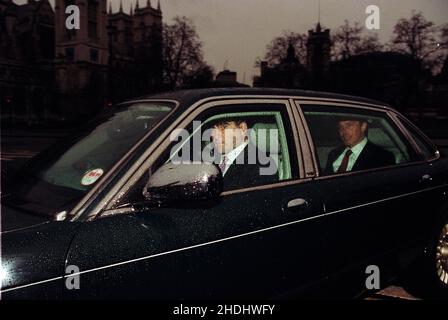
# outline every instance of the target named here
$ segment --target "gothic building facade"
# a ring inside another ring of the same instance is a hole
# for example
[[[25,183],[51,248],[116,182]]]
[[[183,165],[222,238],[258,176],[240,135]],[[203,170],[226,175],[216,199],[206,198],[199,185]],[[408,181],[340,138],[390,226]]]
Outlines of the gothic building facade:
[[[309,74],[309,80],[310,86],[314,89],[326,89],[328,86],[327,81],[327,77],[330,66],[331,57],[330,55],[331,49],[330,30],[326,29],[322,30],[320,22],[318,22],[315,30],[308,30],[307,49],[307,67]]]
[[[266,61],[262,61],[260,65],[261,71],[261,76],[254,79],[254,87],[271,87],[275,82],[275,87],[288,88],[304,88],[308,86],[307,80],[309,74],[306,68],[300,62],[296,55],[294,47],[290,42],[288,48],[286,57],[277,65],[271,68]]]
[[[29,1],[27,5],[18,6],[11,0],[0,0],[0,108],[2,119],[6,117],[12,119],[21,118],[34,119],[54,113],[55,95],[53,62],[55,57],[54,12],[48,1]]]
[[[111,8],[109,7],[108,21],[109,45],[110,50],[109,55],[109,76],[111,80],[109,83],[109,91],[115,93],[111,95],[111,100],[115,102],[126,98],[160,90],[163,81],[162,76],[162,13],[159,0],[155,9],[150,0],[146,0],[146,5],[142,8],[137,0],[135,7],[131,7],[129,13],[125,13],[121,4],[118,12],[113,13]]]
[[[17,5],[11,0],[0,0],[0,106],[3,118],[24,119],[31,121],[56,117],[70,119],[85,119],[111,103],[133,96],[158,90],[162,82],[162,13],[159,2],[154,8],[149,0],[141,8],[139,2],[125,14],[122,2],[117,12],[108,11],[107,0],[55,0],[54,9],[48,0],[29,0],[23,5]],[[70,4],[79,7],[80,29],[69,29],[65,26],[68,15],[65,10]]]

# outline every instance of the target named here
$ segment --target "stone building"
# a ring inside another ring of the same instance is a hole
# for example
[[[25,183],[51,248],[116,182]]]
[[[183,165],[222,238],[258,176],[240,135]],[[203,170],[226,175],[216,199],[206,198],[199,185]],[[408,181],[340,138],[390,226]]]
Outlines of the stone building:
[[[151,0],[147,0],[145,7],[140,7],[139,2],[135,2],[135,7],[131,7],[128,14],[123,10],[122,2],[118,12],[113,13],[110,7],[108,17],[109,17],[108,34],[110,35],[109,70],[109,88],[111,101],[116,102],[134,96],[141,95],[160,90],[163,81],[162,76],[162,12],[159,0],[156,8],[152,6]]]
[[[54,113],[55,98],[54,71],[53,65],[55,49],[54,44],[54,12],[48,0],[37,1],[29,0],[28,4],[19,6],[11,0],[0,0],[0,110],[2,119],[6,118],[12,121],[19,119],[25,119],[30,122]]]
[[[254,87],[275,87],[305,89],[325,89],[327,84],[327,77],[330,65],[330,54],[331,50],[330,31],[329,29],[322,30],[320,23],[317,23],[316,28],[308,31],[306,65],[301,64],[299,60],[296,56],[296,53],[292,44],[289,45],[286,56],[278,65],[272,66],[268,66],[267,62],[262,61],[260,65],[260,76],[254,78]]]
[[[331,57],[331,47],[330,30],[328,29],[322,30],[320,22],[318,22],[315,30],[308,30],[307,51],[307,68],[309,75],[309,87],[316,90],[326,89],[328,86],[327,79],[328,81],[328,72],[330,67]]]
[[[133,96],[157,90],[162,84],[162,13],[159,0],[156,8],[152,6],[150,0],[143,7],[139,7],[139,3],[125,13],[121,2],[119,12],[107,11],[107,0],[56,0],[54,9],[48,0],[29,0],[25,5],[17,5],[11,0],[0,0],[0,106],[3,120],[6,118],[32,121],[54,117],[69,119],[85,119],[111,103]],[[68,5],[77,5],[80,12],[80,29],[68,30],[65,25],[68,14],[64,11]]]
[[[267,61],[262,61],[260,67],[261,74],[259,77],[255,77],[254,82],[254,87],[266,87],[289,88],[294,88],[301,89],[307,87],[308,72],[305,66],[302,65],[297,57],[296,58],[295,50],[292,44],[289,44],[286,57],[277,65],[269,67]]]
[[[425,89],[425,80],[429,77],[423,70],[420,62],[414,59],[412,56],[394,52],[372,52],[353,56],[348,58],[333,62],[330,67],[329,78],[328,82],[332,91],[365,97],[380,100],[390,104],[403,111],[410,108],[416,108],[422,106],[426,100]]]
[[[237,81],[237,72],[228,70],[229,69],[226,69],[218,73],[215,79],[215,80],[208,86],[217,88],[220,87],[249,87],[248,85],[241,83]]]

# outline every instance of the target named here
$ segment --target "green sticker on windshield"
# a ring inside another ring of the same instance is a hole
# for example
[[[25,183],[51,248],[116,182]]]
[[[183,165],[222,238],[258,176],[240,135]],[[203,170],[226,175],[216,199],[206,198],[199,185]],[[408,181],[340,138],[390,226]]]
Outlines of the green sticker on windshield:
[[[85,173],[81,181],[81,184],[84,186],[88,186],[94,183],[103,175],[104,171],[101,169],[97,168],[97,169],[90,170]]]

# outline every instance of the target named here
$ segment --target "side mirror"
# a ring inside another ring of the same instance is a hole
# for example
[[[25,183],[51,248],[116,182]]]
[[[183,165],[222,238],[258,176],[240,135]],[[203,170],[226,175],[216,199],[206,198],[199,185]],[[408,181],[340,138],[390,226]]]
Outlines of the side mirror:
[[[143,194],[147,200],[153,202],[164,203],[176,201],[191,200],[209,200],[217,198],[223,190],[223,180],[222,173],[216,165],[210,163],[188,164],[179,164],[167,163],[157,170],[149,179],[144,189]]]

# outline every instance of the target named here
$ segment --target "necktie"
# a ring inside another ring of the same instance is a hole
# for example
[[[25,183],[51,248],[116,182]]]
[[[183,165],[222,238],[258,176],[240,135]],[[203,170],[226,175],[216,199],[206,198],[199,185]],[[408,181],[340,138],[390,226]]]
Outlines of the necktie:
[[[339,168],[337,172],[338,173],[343,173],[347,171],[348,164],[349,162],[349,158],[350,156],[353,152],[351,150],[347,150],[347,152],[346,152]]]
[[[224,173],[227,163],[227,158],[228,157],[224,156],[223,155],[221,163],[219,164],[219,168],[220,168],[223,175],[224,175]]]

